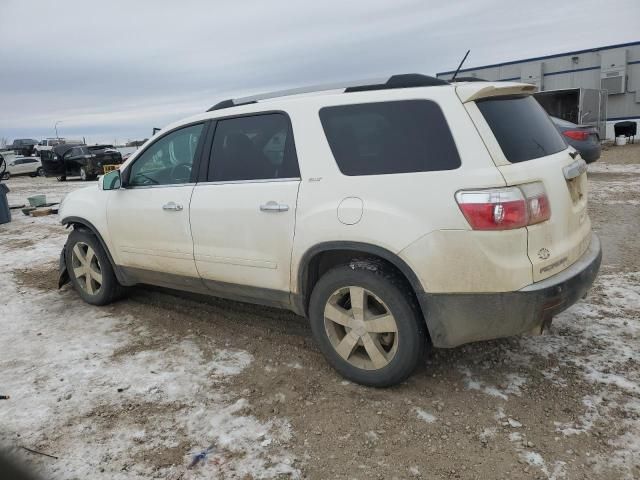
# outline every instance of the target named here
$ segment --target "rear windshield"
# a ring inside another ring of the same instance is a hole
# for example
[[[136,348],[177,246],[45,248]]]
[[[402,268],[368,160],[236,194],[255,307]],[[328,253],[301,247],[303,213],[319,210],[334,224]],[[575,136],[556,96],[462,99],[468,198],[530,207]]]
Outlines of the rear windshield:
[[[545,111],[532,96],[506,96],[504,97],[494,97],[476,101],[477,105],[491,129],[508,161],[515,163],[539,158],[559,152],[567,148],[566,144]]]
[[[439,106],[434,102],[426,100],[407,100],[325,107],[320,110],[321,122],[334,157],[341,173],[351,176],[389,174],[451,170],[460,167],[461,163],[455,143],[444,116]]]

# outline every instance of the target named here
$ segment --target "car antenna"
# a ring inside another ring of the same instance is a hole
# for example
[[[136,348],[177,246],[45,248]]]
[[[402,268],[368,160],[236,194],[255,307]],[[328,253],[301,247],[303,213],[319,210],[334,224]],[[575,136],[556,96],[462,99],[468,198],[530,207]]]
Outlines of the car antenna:
[[[455,81],[455,79],[458,73],[470,52],[468,49],[462,60],[458,66],[453,76],[450,81]]]

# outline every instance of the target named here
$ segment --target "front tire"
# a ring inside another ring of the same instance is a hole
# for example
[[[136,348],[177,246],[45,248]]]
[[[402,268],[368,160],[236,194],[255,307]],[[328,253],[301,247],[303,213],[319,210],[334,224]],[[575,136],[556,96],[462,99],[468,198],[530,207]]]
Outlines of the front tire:
[[[2,179],[5,180],[6,180],[10,179],[11,175],[11,173],[10,172],[6,172],[2,175]]]
[[[412,373],[423,358],[426,344],[426,327],[410,287],[407,282],[383,265],[374,261],[359,260],[332,269],[323,275],[314,287],[310,300],[309,313],[312,332],[321,350],[331,365],[346,378],[360,384],[376,387],[387,387],[400,383]]]
[[[99,240],[92,233],[82,230],[73,230],[68,237],[65,254],[67,269],[71,283],[82,299],[86,302],[93,305],[105,305],[113,302],[121,295],[123,288],[118,282],[108,257]]]
[[[57,181],[62,182],[66,181],[66,176],[60,176],[56,177]]]

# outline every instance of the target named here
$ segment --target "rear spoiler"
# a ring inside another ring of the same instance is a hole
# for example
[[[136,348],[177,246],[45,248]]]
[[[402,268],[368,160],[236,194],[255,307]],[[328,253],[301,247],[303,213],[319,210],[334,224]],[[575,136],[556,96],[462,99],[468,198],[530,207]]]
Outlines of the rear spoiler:
[[[467,82],[456,85],[455,90],[462,103],[465,103],[488,97],[508,95],[534,94],[537,90],[537,86],[529,84],[510,82],[498,82],[494,83],[482,82]]]

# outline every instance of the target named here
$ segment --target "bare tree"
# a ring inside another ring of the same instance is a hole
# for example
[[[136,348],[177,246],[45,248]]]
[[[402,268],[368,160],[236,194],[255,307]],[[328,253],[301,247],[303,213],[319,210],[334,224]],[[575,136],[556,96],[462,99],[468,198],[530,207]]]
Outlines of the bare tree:
[[[0,149],[5,149],[8,143],[8,139],[5,137],[0,137]]]

